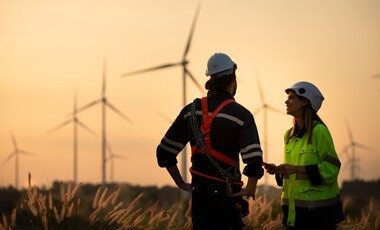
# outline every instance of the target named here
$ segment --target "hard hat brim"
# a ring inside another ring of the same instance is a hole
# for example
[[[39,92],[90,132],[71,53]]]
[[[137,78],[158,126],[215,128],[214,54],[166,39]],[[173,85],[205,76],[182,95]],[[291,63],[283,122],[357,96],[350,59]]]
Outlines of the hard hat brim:
[[[206,76],[221,77],[226,75],[230,75],[234,72],[234,68],[232,68],[230,69],[224,70],[220,72],[211,74],[206,71]]]

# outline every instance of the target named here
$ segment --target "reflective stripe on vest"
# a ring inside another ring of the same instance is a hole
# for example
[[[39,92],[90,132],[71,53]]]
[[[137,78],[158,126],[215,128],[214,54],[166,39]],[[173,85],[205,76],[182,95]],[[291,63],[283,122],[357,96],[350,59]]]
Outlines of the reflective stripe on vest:
[[[295,177],[296,180],[309,180],[309,178],[307,174],[303,173],[295,173],[296,176]],[[289,175],[285,175],[284,174],[283,179],[289,179]]]
[[[332,206],[341,201],[340,194],[339,194],[335,197],[323,200],[304,200],[294,199],[294,203],[296,207],[307,208],[311,209],[316,208],[323,207]],[[281,200],[281,204],[287,206],[289,206],[289,199],[285,198],[282,198]]]

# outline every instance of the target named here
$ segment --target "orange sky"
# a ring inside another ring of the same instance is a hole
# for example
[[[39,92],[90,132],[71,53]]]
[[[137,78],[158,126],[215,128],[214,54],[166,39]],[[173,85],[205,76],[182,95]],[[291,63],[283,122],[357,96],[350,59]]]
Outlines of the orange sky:
[[[10,130],[14,134],[19,148],[35,153],[35,156],[20,155],[20,184],[25,185],[28,171],[32,174],[33,182],[38,185],[49,184],[55,180],[71,180],[73,176],[73,126],[69,125],[51,134],[46,134],[48,130],[64,121],[73,108],[73,97],[76,89],[78,107],[100,98],[101,91],[102,65],[104,56],[108,60],[107,83],[106,95],[109,101],[129,117],[134,123],[128,123],[110,110],[107,111],[107,137],[114,153],[126,157],[115,161],[115,181],[144,185],[158,185],[173,184],[165,171],[156,165],[155,149],[170,124],[158,114],[160,113],[174,120],[182,106],[182,71],[180,67],[120,79],[121,73],[181,60],[189,34],[191,24],[198,1],[181,2],[172,0],[115,1],[81,0],[58,1],[38,0],[32,2],[23,0],[15,1],[0,0],[0,163],[13,151]],[[266,102],[272,106],[285,111],[285,88],[300,80],[311,81],[318,86],[326,98],[319,113],[327,124],[333,136],[336,148],[343,163],[340,181],[349,179],[349,163],[341,150],[349,143],[346,122],[348,122],[356,141],[370,147],[371,151],[356,149],[360,167],[360,179],[379,179],[380,145],[378,140],[380,124],[378,117],[380,110],[380,79],[373,79],[371,75],[380,73],[380,0],[331,0],[327,1],[284,0],[248,1],[204,0],[188,56],[190,70],[202,85],[208,79],[204,76],[207,59],[215,52],[227,52],[238,65],[239,84],[236,99],[253,112],[261,103],[255,75],[257,69]],[[79,128],[78,149],[79,181],[101,183],[101,113],[100,105],[79,113],[78,118],[97,133],[96,137]],[[268,149],[264,151],[270,162],[281,163],[283,149],[282,136],[285,130],[291,126],[292,117],[269,112]],[[14,157],[0,169],[0,186],[14,185],[15,163]],[[188,81],[188,103],[194,98],[203,96],[192,82]],[[263,136],[263,113],[256,113],[255,117],[259,132]]]

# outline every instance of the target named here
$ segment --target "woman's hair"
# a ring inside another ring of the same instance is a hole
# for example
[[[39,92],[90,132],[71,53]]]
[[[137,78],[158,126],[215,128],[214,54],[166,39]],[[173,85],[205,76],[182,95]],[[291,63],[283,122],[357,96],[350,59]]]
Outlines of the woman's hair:
[[[315,125],[314,122],[317,122],[322,124],[326,126],[325,124],[315,111],[311,106],[311,104],[309,100],[305,98],[307,100],[307,104],[302,108],[304,108],[302,116],[303,116],[305,131],[306,129],[306,135],[308,135],[308,144],[312,144],[312,132]],[[286,142],[287,144],[291,138],[297,135],[300,130],[301,129],[297,123],[295,117],[293,120],[293,126],[289,132],[290,132],[287,137]],[[299,96],[299,97],[304,98],[304,97]]]
[[[235,70],[232,74],[223,76],[211,76],[209,80],[205,83],[205,89],[209,91],[210,94],[214,94],[219,91],[225,91],[229,86],[232,82],[236,80],[236,77]]]

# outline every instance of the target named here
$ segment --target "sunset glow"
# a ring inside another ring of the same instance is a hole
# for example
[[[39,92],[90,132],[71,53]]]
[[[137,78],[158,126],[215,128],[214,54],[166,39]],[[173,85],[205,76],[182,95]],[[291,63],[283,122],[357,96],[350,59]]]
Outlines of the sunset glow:
[[[47,131],[65,121],[73,110],[74,96],[76,91],[78,108],[100,98],[102,91],[103,59],[107,59],[106,99],[133,122],[128,122],[108,108],[106,114],[106,136],[114,154],[125,157],[121,159],[114,158],[114,181],[141,185],[174,185],[165,170],[158,167],[155,155],[156,148],[170,124],[167,120],[174,120],[182,107],[182,70],[179,66],[122,78],[121,73],[181,61],[198,1],[152,0],[130,1],[71,0],[67,1],[27,0],[12,1],[0,0],[0,162],[4,161],[14,149],[11,136],[12,131],[19,149],[34,152],[35,156],[19,155],[19,184],[24,187],[29,171],[35,184],[50,186],[53,181],[73,180],[73,123],[51,133]],[[319,113],[332,134],[337,151],[343,164],[339,181],[350,180],[349,153],[342,152],[350,142],[348,128],[354,141],[369,148],[364,149],[357,145],[356,152],[359,179],[372,180],[380,178],[378,166],[380,162],[380,78],[371,77],[380,73],[380,0],[282,1],[246,1],[206,0],[201,2],[201,8],[188,55],[188,68],[202,86],[207,79],[205,72],[207,59],[215,52],[227,52],[237,64],[238,86],[236,100],[253,112],[262,105],[257,78],[260,82],[266,103],[284,112],[280,114],[268,111],[268,140],[263,139],[263,112],[254,114],[262,143],[267,142],[268,149],[264,149],[270,163],[281,163],[283,151],[283,134],[292,124],[292,117],[285,114],[286,95],[284,89],[301,80],[311,81],[318,86],[326,98]],[[78,113],[78,119],[94,131],[95,136],[78,126],[78,181],[101,184],[101,106],[99,104]],[[15,157],[0,166],[0,186],[15,185]],[[192,81],[187,80],[187,103],[203,95]],[[107,181],[110,176],[110,164],[107,164]],[[272,177],[269,182],[274,185]]]

